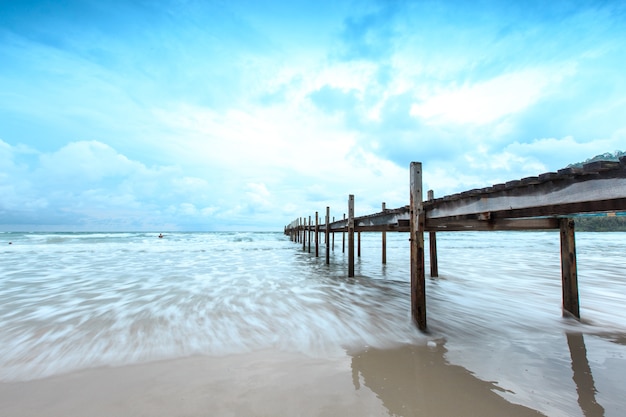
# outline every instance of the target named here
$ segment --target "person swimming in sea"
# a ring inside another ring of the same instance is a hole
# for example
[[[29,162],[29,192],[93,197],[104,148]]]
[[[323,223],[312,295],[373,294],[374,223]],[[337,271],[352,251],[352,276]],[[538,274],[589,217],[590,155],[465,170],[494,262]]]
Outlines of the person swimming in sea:
[[[163,238],[164,237],[162,233],[160,233],[158,237],[161,238]]]

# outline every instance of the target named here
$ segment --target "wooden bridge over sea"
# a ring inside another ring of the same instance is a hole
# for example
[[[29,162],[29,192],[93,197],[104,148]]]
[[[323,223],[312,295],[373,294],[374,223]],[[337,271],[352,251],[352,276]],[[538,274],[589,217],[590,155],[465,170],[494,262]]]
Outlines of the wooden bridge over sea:
[[[330,233],[341,232],[348,235],[348,277],[354,277],[355,231],[357,236],[360,251],[360,232],[382,232],[382,263],[386,262],[386,232],[410,232],[411,296],[411,311],[413,319],[421,330],[427,330],[425,279],[425,247],[424,233],[429,232],[430,277],[438,277],[436,232],[512,230],[537,230],[560,229],[563,312],[580,318],[575,239],[575,226],[574,217],[587,214],[611,216],[626,214],[626,157],[621,157],[619,162],[607,161],[592,162],[580,168],[569,168],[479,189],[475,189],[435,199],[432,191],[428,191],[427,200],[423,200],[422,179],[422,163],[416,162],[410,163],[410,203],[406,206],[388,210],[382,202],[382,212],[354,217],[354,195],[348,195],[348,216],[338,221],[330,221],[330,208],[326,207],[325,223],[321,224],[319,212],[315,213],[314,223],[312,217],[296,219],[285,227],[285,233],[305,248],[308,234],[309,252],[311,247],[311,232],[315,237],[315,255],[319,256],[320,234],[324,233],[326,245],[326,264],[330,261]]]

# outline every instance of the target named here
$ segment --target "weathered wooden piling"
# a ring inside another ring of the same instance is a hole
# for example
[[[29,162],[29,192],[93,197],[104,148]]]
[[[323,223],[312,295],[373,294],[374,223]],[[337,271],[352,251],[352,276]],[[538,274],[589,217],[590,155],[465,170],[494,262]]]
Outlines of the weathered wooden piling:
[[[438,277],[438,265],[437,252],[436,235],[436,231],[429,231],[429,244],[430,254],[429,258],[430,262],[430,274],[431,278],[434,277]],[[428,194],[428,201],[432,201],[434,198],[434,191],[429,189]]]
[[[309,216],[308,221],[309,225],[308,232],[308,252],[311,253],[311,216]]]
[[[382,248],[382,264],[386,264],[386,231],[382,231],[382,240],[381,244]],[[384,201],[382,204],[382,211],[385,212],[386,208],[386,204]]]
[[[580,319],[578,285],[575,242],[575,224],[574,220],[567,218],[562,218],[560,222],[561,261],[562,275],[562,283],[563,303],[564,315],[566,311],[576,317]]]
[[[348,277],[354,277],[355,273],[354,268],[355,261],[354,256],[354,195],[349,195],[348,208],[348,221],[347,225],[348,241]]]
[[[411,305],[412,317],[418,326],[420,330],[427,330],[426,309],[425,274],[424,247],[424,213],[422,195],[422,164],[414,161],[410,166],[410,223],[411,283]]]
[[[345,253],[345,228],[343,228],[342,231],[342,253]],[[346,219],[346,215],[344,212],[343,216],[344,222]]]
[[[332,245],[331,247],[333,252],[334,252],[335,242],[335,233],[333,230],[332,235]],[[333,215],[333,223],[335,222],[335,218]]]
[[[319,220],[318,213],[316,210],[315,215],[315,233],[314,231],[315,237],[315,257],[319,257]]]
[[[324,234],[324,245],[326,245],[328,244],[328,240],[327,239],[328,236],[325,229]],[[328,215],[326,215],[324,219],[324,225],[328,224]],[[328,214],[328,209],[327,212]]]
[[[330,209],[327,205],[326,210],[326,214],[325,235],[325,243],[326,241],[325,249],[326,255],[325,260],[327,265],[331,264],[330,263],[330,244],[329,246],[330,238],[330,226],[329,228],[330,220]]]

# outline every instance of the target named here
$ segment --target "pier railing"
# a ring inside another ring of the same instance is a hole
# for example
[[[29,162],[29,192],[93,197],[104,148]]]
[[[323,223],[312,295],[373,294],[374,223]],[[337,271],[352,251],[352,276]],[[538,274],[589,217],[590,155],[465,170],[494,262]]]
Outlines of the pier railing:
[[[294,241],[302,243],[305,250],[308,236],[308,245],[311,252],[311,233],[315,238],[315,255],[319,256],[319,235],[323,232],[326,244],[326,262],[329,263],[330,237],[341,231],[345,250],[345,234],[348,234],[348,276],[354,276],[354,236],[356,231],[360,251],[360,232],[381,232],[383,237],[383,264],[386,258],[385,232],[410,232],[411,250],[411,294],[412,316],[421,330],[426,330],[426,312],[424,254],[424,232],[429,232],[431,277],[438,276],[436,241],[436,232],[508,230],[536,230],[559,229],[561,242],[561,264],[564,313],[580,318],[573,216],[598,212],[608,216],[623,215],[626,211],[626,157],[622,157],[619,162],[599,161],[587,164],[580,168],[569,168],[479,189],[472,190],[435,199],[432,191],[428,191],[428,199],[424,201],[422,190],[422,163],[416,162],[410,163],[410,203],[406,206],[388,210],[382,202],[382,212],[354,217],[354,195],[348,196],[348,216],[336,221],[330,221],[330,208],[326,207],[325,221],[321,225],[318,212],[313,217],[296,219],[284,228]]]

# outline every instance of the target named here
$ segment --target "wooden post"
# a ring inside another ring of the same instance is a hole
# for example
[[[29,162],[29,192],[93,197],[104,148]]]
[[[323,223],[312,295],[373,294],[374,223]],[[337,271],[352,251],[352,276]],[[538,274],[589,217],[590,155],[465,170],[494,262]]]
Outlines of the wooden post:
[[[357,232],[358,248],[358,252],[357,256],[360,257],[361,255],[361,232],[359,231]]]
[[[575,224],[573,219],[565,218],[560,219],[561,268],[562,268],[562,283],[563,303],[564,315],[566,311],[572,314],[576,318],[580,319],[578,286],[577,277],[576,248],[575,247]]]
[[[345,232],[346,228],[345,227],[342,231],[342,253],[345,253]],[[343,217],[344,221],[346,219],[346,215],[344,212]]]
[[[410,231],[411,261],[411,309],[412,317],[418,326],[423,331],[427,329],[426,302],[425,283],[424,248],[424,219],[422,193],[422,164],[418,162],[412,162],[410,165]]]
[[[329,237],[330,213],[328,205],[326,208],[326,215],[325,234],[325,238],[326,246],[325,244],[326,250],[326,264],[329,265],[330,248],[329,243]]]
[[[304,252],[306,249],[306,227],[306,218],[303,218],[302,238],[302,244],[303,242],[302,249]]]
[[[430,258],[430,274],[431,278],[434,277],[438,277],[438,264],[437,251],[436,236],[436,232],[432,231],[429,234]],[[428,194],[428,200],[430,201],[434,199],[434,191],[429,189]]]
[[[385,264],[386,264],[386,233],[384,230],[382,233],[382,263]],[[382,202],[382,211],[385,212],[386,208],[386,203],[384,202]]]
[[[332,235],[332,250],[334,253],[335,239],[335,233],[333,230]],[[335,222],[335,218],[333,215],[333,220],[332,218],[333,223]]]
[[[348,225],[348,277],[354,277],[354,262],[355,264],[354,255],[354,195],[349,195],[348,220],[347,227]]]
[[[308,231],[308,253],[311,253],[311,229],[312,231],[311,222],[311,216],[309,216],[308,222],[309,226]]]
[[[316,210],[315,217],[315,233],[314,231],[315,237],[315,257],[319,257],[319,220],[318,213]]]

